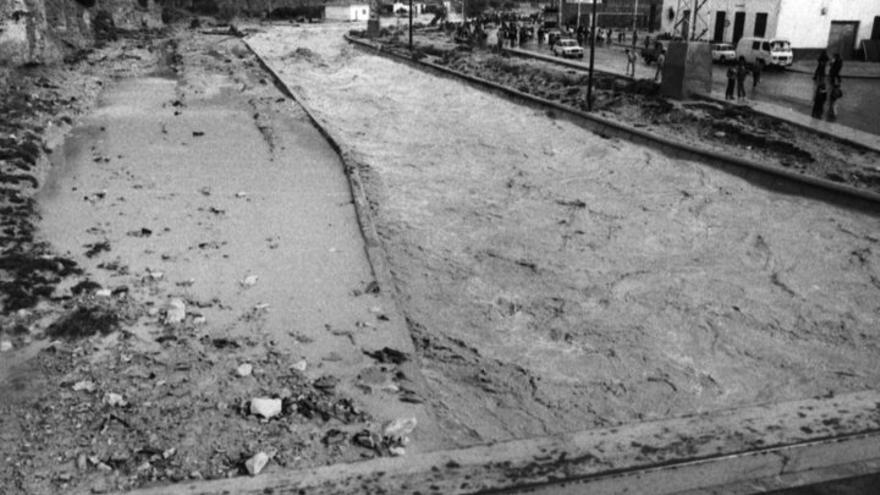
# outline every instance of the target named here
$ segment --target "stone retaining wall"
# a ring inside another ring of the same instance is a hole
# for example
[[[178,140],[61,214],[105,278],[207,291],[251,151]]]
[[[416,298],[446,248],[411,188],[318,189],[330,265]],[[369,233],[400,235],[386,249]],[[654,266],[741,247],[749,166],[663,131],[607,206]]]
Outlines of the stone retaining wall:
[[[93,21],[98,12],[107,11],[118,28],[131,29],[160,26],[160,8],[156,0],[7,0],[0,3],[0,66],[16,66],[28,64],[44,64],[60,61],[66,54],[90,47],[95,43]]]

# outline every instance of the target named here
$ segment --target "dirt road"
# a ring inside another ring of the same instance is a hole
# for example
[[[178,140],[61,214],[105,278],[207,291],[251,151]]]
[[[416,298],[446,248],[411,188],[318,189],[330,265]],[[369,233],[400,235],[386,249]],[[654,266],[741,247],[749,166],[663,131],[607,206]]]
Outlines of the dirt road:
[[[777,193],[697,163],[671,158],[652,149],[592,134],[578,127],[474,89],[344,45],[341,28],[275,28],[248,40],[334,135],[360,153],[372,204],[397,283],[397,295],[405,310],[432,389],[431,404],[456,443],[529,436],[872,387],[880,376],[877,329],[880,318],[880,223],[876,215]]]

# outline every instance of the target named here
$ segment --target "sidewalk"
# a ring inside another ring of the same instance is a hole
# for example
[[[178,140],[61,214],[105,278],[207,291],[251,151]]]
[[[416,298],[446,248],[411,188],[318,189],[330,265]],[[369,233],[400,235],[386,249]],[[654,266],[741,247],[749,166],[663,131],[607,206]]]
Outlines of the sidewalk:
[[[880,152],[880,136],[839,124],[816,119],[783,106],[765,102],[751,100],[746,104],[757,112],[833,137]],[[589,69],[589,51],[583,60],[564,59],[521,48],[505,48],[508,52],[523,56],[560,64],[582,70]],[[625,77],[625,62],[612,64],[597,58],[594,62],[594,70]],[[653,79],[655,72],[655,66],[649,66],[639,59],[636,64],[635,73],[637,79]],[[703,97],[720,103],[729,104],[724,99],[713,94]]]
[[[880,63],[874,62],[844,61],[841,75],[843,78],[864,79],[880,79]],[[815,72],[817,62],[814,60],[798,60],[786,70],[811,75]]]
[[[819,133],[853,143],[860,146],[880,152],[880,136],[836,123],[814,118],[786,107],[756,100],[748,100],[745,104],[756,112],[782,120],[795,125],[815,131]],[[704,98],[721,103],[729,103],[721,97],[712,95]]]

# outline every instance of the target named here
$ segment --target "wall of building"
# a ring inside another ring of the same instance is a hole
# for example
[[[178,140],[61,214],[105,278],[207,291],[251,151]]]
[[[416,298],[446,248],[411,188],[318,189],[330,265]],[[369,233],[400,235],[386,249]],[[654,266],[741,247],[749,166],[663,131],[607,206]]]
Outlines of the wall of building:
[[[862,40],[870,38],[875,16],[880,16],[880,0],[782,0],[782,10],[783,14],[777,30],[780,36],[789,38],[794,47],[802,49],[823,49],[827,47],[832,21],[859,21],[856,37],[856,45]]]
[[[710,0],[700,9],[700,16],[705,20],[708,29],[701,39],[707,41],[714,41],[717,17],[718,12],[725,12],[725,21],[722,31],[722,41],[731,43],[733,41],[735,17],[737,12],[745,13],[743,37],[754,36],[757,13],[767,13],[765,36],[772,37],[776,31],[782,0]],[[680,15],[674,19],[670,19],[667,13],[671,7],[676,12],[679,5],[679,0],[664,0],[662,31],[667,32],[673,32]],[[687,2],[688,6],[692,9],[692,2]],[[698,26],[698,31],[702,31],[702,26]],[[693,26],[691,18],[688,25]]]
[[[602,27],[625,28],[631,28],[633,23],[633,15],[636,14],[638,27],[642,29],[657,29],[660,25],[659,20],[662,9],[662,0],[637,0],[639,5],[635,4],[636,0],[597,0],[597,25]],[[563,4],[563,11],[566,22],[575,22],[578,10],[578,4],[573,0],[565,0]],[[589,14],[592,9],[592,0],[583,0],[580,6],[582,22],[589,22]],[[653,11],[654,17],[650,17]]]
[[[329,5],[325,6],[325,18],[329,20],[346,21],[366,21],[369,17],[369,4],[353,4],[351,5]]]
[[[733,42],[735,12],[745,12],[743,36],[754,36],[756,14],[762,12],[768,14],[765,36],[785,38],[791,41],[793,47],[800,50],[823,49],[827,46],[832,21],[859,21],[856,43],[870,37],[875,15],[880,17],[880,0],[708,0],[700,12],[708,24],[708,30],[704,40],[713,40],[715,31],[716,15],[718,11],[726,11],[726,20],[730,22],[723,30],[723,41]],[[670,9],[677,11],[680,0],[664,0],[661,31],[672,33],[677,19],[670,19],[667,13]],[[685,2],[690,7],[693,2]]]

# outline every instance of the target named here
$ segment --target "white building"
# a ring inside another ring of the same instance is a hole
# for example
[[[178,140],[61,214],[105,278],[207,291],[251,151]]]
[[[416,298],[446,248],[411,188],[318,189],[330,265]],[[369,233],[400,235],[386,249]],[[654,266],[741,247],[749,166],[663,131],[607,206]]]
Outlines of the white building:
[[[408,1],[404,2],[399,1],[394,3],[392,8],[392,12],[396,14],[400,12],[404,12],[408,13],[410,5]],[[424,10],[425,4],[420,2],[413,2],[413,16],[420,16]]]
[[[324,8],[324,16],[326,20],[345,21],[366,21],[369,19],[370,7],[368,3],[339,3],[335,4],[327,4]]]
[[[846,58],[850,58],[863,40],[880,39],[880,0],[707,0],[700,10],[696,33],[698,39],[736,43],[739,38],[751,36],[781,38],[789,40],[794,50],[801,55],[826,50],[832,53],[840,53]],[[678,0],[664,0],[662,26],[664,32],[681,33],[682,28],[687,28],[687,39],[694,33],[694,22],[691,9],[694,2]]]

